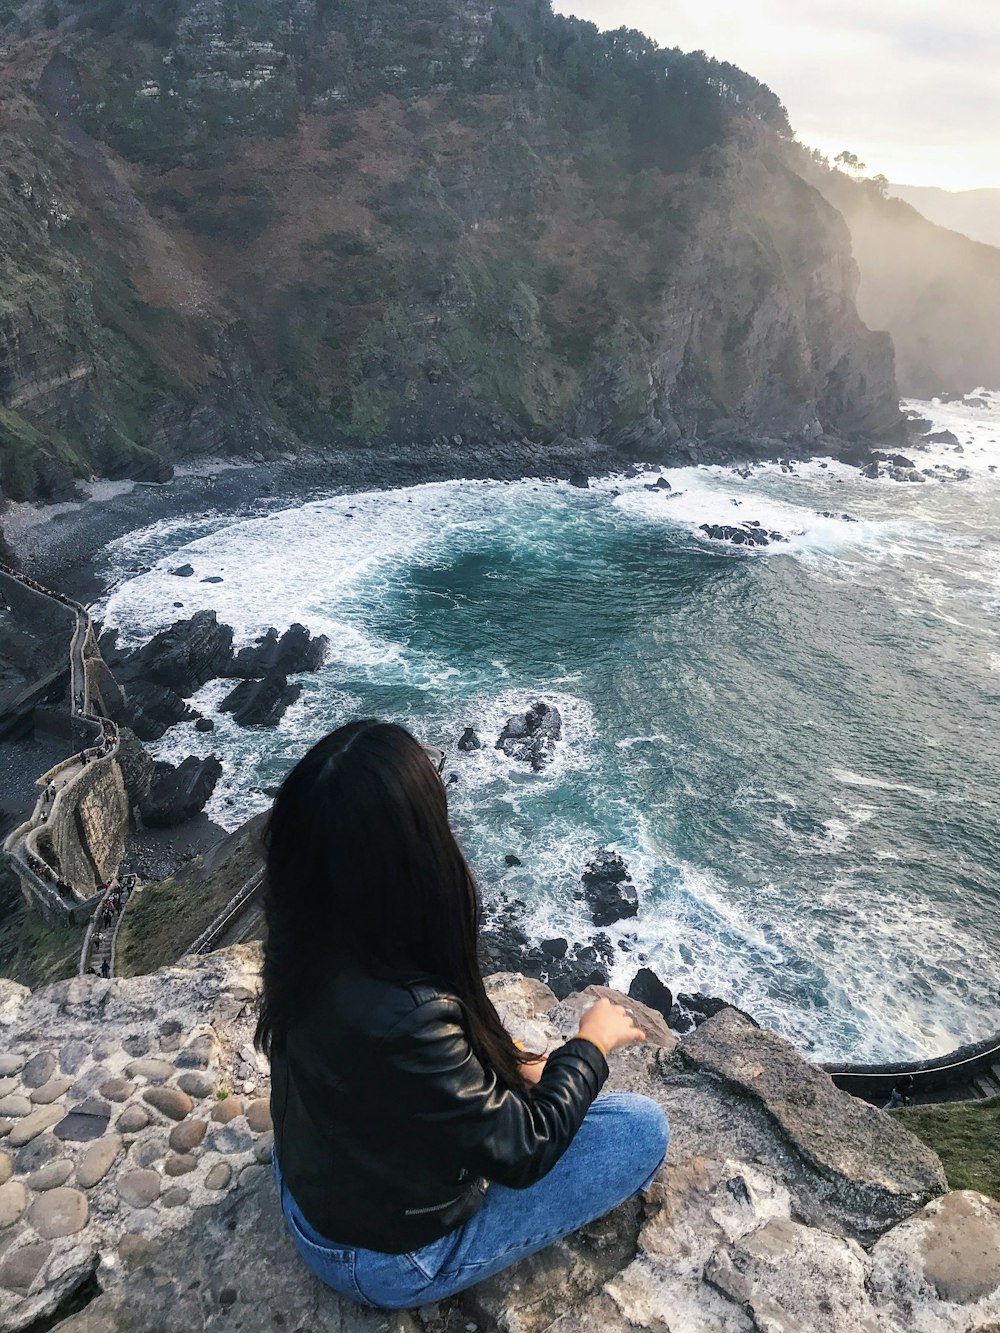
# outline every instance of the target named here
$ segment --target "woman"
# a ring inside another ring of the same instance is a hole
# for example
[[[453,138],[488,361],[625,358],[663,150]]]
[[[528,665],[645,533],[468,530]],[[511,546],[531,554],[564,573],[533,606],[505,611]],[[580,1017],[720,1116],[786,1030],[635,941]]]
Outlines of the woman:
[[[305,1264],[335,1290],[368,1306],[406,1309],[462,1290],[586,1224],[651,1183],[666,1155],[667,1118],[651,1099],[619,1092],[597,1096],[608,1075],[607,1053],[644,1037],[623,1008],[601,999],[584,1014],[578,1034],[545,1058],[522,1052],[506,1033],[485,991],[477,960],[479,905],[477,887],[448,823],[445,788],[426,750],[401,726],[369,719],[342,726],[312,748],[285,779],[276,799],[267,834],[267,930],[263,997],[255,1044],[271,1058],[275,1172],[285,1219]]]

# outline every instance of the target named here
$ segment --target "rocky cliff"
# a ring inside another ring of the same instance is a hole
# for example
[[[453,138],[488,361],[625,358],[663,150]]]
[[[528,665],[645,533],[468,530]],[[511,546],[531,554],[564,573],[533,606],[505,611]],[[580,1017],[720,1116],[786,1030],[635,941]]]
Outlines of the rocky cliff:
[[[257,946],[241,946],[144,977],[106,981],[88,977],[30,991],[0,980],[0,1329],[43,1327],[82,1333],[280,1329],[469,1333],[488,1328],[524,1333],[643,1329],[666,1333],[987,1333],[1000,1317],[1000,1204],[974,1192],[947,1193],[939,1161],[892,1118],[839,1092],[784,1041],[725,1009],[678,1045],[659,1017],[630,1001],[654,1042],[611,1057],[611,1086],[643,1091],[667,1109],[673,1130],[668,1160],[648,1202],[633,1201],[535,1257],[444,1304],[390,1316],[344,1303],[305,1272],[283,1228],[271,1178],[267,1072],[250,1047],[260,958]],[[512,1033],[534,1048],[549,1048],[574,1029],[587,994],[560,1001],[539,982],[504,973],[489,980],[489,990]]]
[[[58,496],[81,474],[164,477],[171,461],[193,453],[265,453],[320,444],[373,448],[404,439],[417,458],[436,448],[460,472],[465,452],[525,438],[537,444],[587,436],[631,456],[764,441],[884,433],[898,420],[890,342],[864,328],[855,309],[856,275],[841,218],[783,162],[787,120],[775,96],[748,75],[713,60],[658,49],[639,33],[602,34],[533,0],[301,1],[278,7],[259,0],[53,0],[0,6],[1,195],[7,224],[0,242],[0,438],[3,487],[11,496]]]
[[[901,199],[885,197],[867,181],[857,181],[802,158],[806,176],[847,220],[861,277],[857,303],[863,318],[874,328],[889,330],[895,346],[900,390],[923,399],[946,393],[961,395],[1000,384],[1000,326],[995,316],[1000,302],[1000,248],[981,243],[927,220],[915,207]]]

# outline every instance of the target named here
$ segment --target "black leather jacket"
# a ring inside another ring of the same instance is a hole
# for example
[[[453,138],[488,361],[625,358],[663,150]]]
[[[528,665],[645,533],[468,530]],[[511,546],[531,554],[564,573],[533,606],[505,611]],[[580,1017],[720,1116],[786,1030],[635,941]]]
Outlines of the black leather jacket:
[[[477,1060],[467,1039],[461,1002],[424,975],[390,979],[374,977],[355,963],[346,963],[335,972],[315,1002],[271,1053],[271,1103],[277,1159],[288,1190],[311,1225],[332,1243],[398,1254],[420,1248],[460,1225],[481,1207],[489,1181],[524,1189],[543,1177],[565,1152],[609,1072],[601,1050],[585,1039],[573,1038],[552,1053],[531,1097],[507,1089]]]

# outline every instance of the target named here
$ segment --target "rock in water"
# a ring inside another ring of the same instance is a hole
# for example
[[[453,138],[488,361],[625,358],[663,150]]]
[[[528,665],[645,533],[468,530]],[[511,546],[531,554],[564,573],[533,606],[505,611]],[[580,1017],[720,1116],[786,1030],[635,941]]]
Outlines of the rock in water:
[[[693,994],[680,993],[676,996],[669,1015],[669,1024],[672,1029],[681,1033],[692,1031],[708,1019],[731,1007],[753,1026],[759,1026],[753,1017],[737,1007],[722,999],[698,992]]]
[[[495,745],[510,757],[529,764],[534,771],[539,771],[554,757],[555,743],[561,736],[561,719],[556,707],[537,700],[525,714],[510,716]]]
[[[589,488],[589,478],[587,473],[579,469],[576,469],[570,472],[568,480],[570,485],[579,488],[585,489]]]
[[[222,764],[214,755],[201,759],[190,755],[177,767],[160,761],[156,765],[156,773],[147,796],[140,803],[140,809],[144,822],[149,826],[167,827],[182,823],[200,813],[213,792],[222,771]]]
[[[180,695],[168,686],[158,684],[152,681],[136,680],[127,687],[127,717],[136,735],[144,742],[160,739],[169,727],[195,717],[195,713]]]
[[[700,524],[700,530],[713,540],[726,541],[739,545],[765,546],[775,542],[788,540],[780,532],[764,529],[757,521],[751,521],[741,526],[710,524]]]
[[[219,706],[220,711],[232,713],[236,721],[243,726],[274,726],[280,720],[288,706],[295,702],[301,693],[302,687],[298,682],[290,684],[285,676],[275,673],[262,680],[244,680],[229,693]]]
[[[179,621],[127,656],[120,667],[116,667],[116,674],[123,683],[141,680],[167,686],[182,697],[188,697],[209,679],[226,674],[232,660],[232,628],[218,622],[215,610],[202,610],[188,620]]]
[[[638,914],[638,896],[627,867],[621,856],[607,849],[600,849],[585,868],[581,878],[585,898],[591,910],[593,923],[598,926],[605,926]]]
[[[641,967],[633,979],[628,990],[628,995],[661,1014],[668,1022],[673,1005],[673,999],[671,991],[660,979],[653,970],[647,967]]]
[[[467,752],[482,748],[482,742],[472,726],[467,726],[464,730],[457,744],[457,748],[462,751]]]
[[[328,637],[320,635],[314,639],[305,626],[295,623],[279,637],[276,629],[272,628],[254,645],[243,648],[237,653],[227,674],[249,679],[273,674],[286,675],[318,670],[325,661],[329,646]]]

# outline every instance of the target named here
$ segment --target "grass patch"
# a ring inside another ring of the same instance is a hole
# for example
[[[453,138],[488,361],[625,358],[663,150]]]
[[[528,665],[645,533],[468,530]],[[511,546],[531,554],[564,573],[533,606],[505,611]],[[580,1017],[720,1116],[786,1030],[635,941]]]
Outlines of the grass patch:
[[[50,926],[34,911],[21,903],[6,913],[0,931],[0,975],[18,982],[33,989],[52,982],[73,977],[77,974],[84,929],[68,925]]]
[[[168,879],[148,884],[132,897],[123,915],[116,952],[116,974],[125,976],[149,973],[178,960],[260,865],[259,832],[263,817],[259,815]]]
[[[893,1112],[904,1126],[940,1156],[951,1189],[975,1190],[1000,1199],[1000,1097],[981,1101],[909,1108]]]

